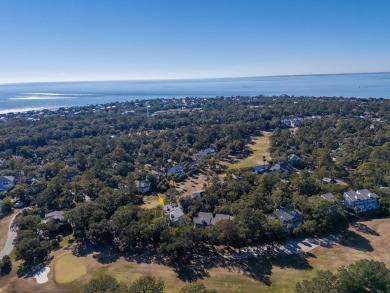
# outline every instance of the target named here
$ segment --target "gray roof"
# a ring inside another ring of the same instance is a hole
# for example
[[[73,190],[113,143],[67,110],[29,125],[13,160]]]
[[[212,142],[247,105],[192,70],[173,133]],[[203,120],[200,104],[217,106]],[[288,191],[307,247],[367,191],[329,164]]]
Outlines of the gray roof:
[[[350,191],[343,193],[346,195],[346,199],[349,201],[362,200],[366,200],[371,198],[375,198],[379,197],[374,193],[372,193],[368,190],[366,189],[363,189],[355,191]]]
[[[230,220],[234,217],[229,216],[231,215],[223,214],[216,214],[214,218],[212,218],[211,223],[211,225],[215,225],[218,222],[222,220]]]
[[[213,215],[212,213],[204,212],[199,212],[197,218],[196,216],[193,220],[194,224],[199,225],[210,225],[211,221],[212,221]]]
[[[289,155],[288,159],[289,161],[294,160],[300,160],[302,159],[298,156],[294,154],[290,154],[292,155]]]
[[[56,220],[56,219],[60,220],[64,219],[64,211],[55,211],[45,214],[45,216],[43,220],[43,222],[46,222],[52,219]]]
[[[345,195],[347,200],[349,201],[353,201],[358,200],[358,199],[363,200],[363,198],[359,196],[356,192],[352,190],[353,191],[344,192]]]
[[[294,219],[294,216],[291,215],[283,210],[279,209],[278,209],[273,212],[273,215],[281,221],[283,222],[290,221]]]
[[[184,214],[180,207],[176,204],[174,203],[170,203],[172,204],[165,205],[164,208],[165,214],[169,216],[169,219],[173,221],[178,221],[182,216],[183,218]]]
[[[168,170],[168,175],[170,175],[184,173],[183,166],[179,164],[180,165],[176,165],[172,167]]]
[[[292,172],[293,170],[293,169],[290,164],[289,164],[286,162],[281,162],[277,164],[275,164],[275,165],[271,167],[271,171],[283,171]]]
[[[169,218],[174,221],[176,221],[180,219],[180,218],[184,216],[184,215],[183,211],[179,208],[176,208],[172,210],[169,214]]]
[[[141,188],[150,187],[151,183],[150,181],[146,180],[136,180],[135,183],[137,187],[137,188]]]
[[[0,176],[0,183],[14,182],[15,180],[16,179],[12,176]]]
[[[374,193],[371,193],[369,190],[365,189],[360,189],[362,190],[357,190],[356,193],[362,196],[366,199],[371,198],[375,198],[379,197]]]
[[[327,194],[323,194],[320,196],[326,200],[332,200],[334,197],[335,196],[331,193],[325,193]]]

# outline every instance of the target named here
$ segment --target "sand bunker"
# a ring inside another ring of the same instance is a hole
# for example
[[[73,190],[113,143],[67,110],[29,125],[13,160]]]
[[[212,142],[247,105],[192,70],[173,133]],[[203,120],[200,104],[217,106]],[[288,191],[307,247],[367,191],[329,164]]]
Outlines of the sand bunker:
[[[36,280],[38,284],[42,284],[48,282],[48,276],[47,278],[49,271],[50,273],[50,269],[49,267],[45,267],[39,270],[35,273],[34,277]]]

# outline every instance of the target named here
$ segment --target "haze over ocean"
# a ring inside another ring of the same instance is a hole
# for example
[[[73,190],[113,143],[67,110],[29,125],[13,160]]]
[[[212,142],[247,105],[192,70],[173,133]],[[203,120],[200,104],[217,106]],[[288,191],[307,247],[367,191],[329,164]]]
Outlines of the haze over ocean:
[[[268,96],[284,94],[298,96],[334,96],[368,98],[390,98],[390,73],[362,73],[357,74],[305,75],[233,78],[204,79],[133,81],[105,81],[34,83],[4,84],[0,85],[0,113],[19,112],[32,110],[51,109],[62,107],[80,106],[138,99],[163,98],[234,96],[238,95],[245,96],[263,95]]]

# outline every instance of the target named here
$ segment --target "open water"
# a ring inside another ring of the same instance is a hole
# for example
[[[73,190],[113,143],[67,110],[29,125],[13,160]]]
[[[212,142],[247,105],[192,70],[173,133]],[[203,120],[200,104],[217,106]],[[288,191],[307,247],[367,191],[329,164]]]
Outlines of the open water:
[[[363,98],[371,97],[376,98],[390,98],[390,73],[362,73],[355,74],[303,75],[235,78],[172,80],[128,81],[51,82],[43,83],[0,84],[0,113],[19,112],[44,109],[53,109],[61,107],[81,106],[120,101],[127,101],[137,99],[196,97],[235,96],[249,96],[260,95],[269,96],[287,94],[287,95],[302,96],[356,97]]]

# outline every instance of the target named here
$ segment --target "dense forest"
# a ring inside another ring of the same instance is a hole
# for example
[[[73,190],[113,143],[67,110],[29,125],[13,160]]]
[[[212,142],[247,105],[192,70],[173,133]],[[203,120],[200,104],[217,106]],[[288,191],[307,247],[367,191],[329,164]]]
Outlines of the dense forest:
[[[231,97],[139,100],[36,113],[28,113],[28,118],[12,114],[4,115],[0,121],[0,175],[16,177],[17,185],[2,195],[5,201],[20,200],[30,207],[17,217],[15,224],[19,229],[16,245],[16,256],[30,264],[46,256],[51,249],[55,249],[61,236],[71,231],[79,245],[111,246],[120,251],[126,251],[148,247],[172,259],[186,259],[215,245],[226,245],[236,247],[282,242],[289,237],[304,235],[318,235],[345,230],[356,215],[346,210],[341,202],[341,195],[345,190],[367,188],[379,196],[380,209],[376,216],[390,214],[390,100],[376,99],[289,97]],[[241,153],[252,136],[260,136],[263,130],[272,132],[270,149],[272,160],[270,165],[285,161],[293,153],[302,159],[295,172],[290,173],[281,171],[256,175],[249,169],[225,171],[220,162],[229,156]],[[202,198],[181,197],[168,181],[182,181],[181,177],[166,174],[170,167],[180,163],[184,165],[186,175],[204,167],[215,172]],[[145,179],[151,180],[153,192],[163,193],[167,200],[179,203],[186,215],[180,222],[169,222],[161,208],[142,209],[143,196],[138,193],[134,181]],[[289,207],[299,211],[303,221],[299,226],[286,229],[280,221],[269,216],[276,208]],[[233,216],[234,220],[220,221],[215,225],[200,229],[193,226],[192,219],[200,212],[222,213]],[[187,167],[195,153],[212,145],[217,154],[210,160],[196,162],[196,169]],[[65,221],[42,223],[41,219],[48,211],[65,211]],[[298,129],[287,127],[285,121],[298,117],[302,118]],[[330,192],[336,195],[337,202],[329,202],[318,196]],[[324,182],[323,178],[331,178],[332,182]],[[333,179],[339,179],[344,184],[338,184]],[[226,173],[223,178],[216,173]]]

